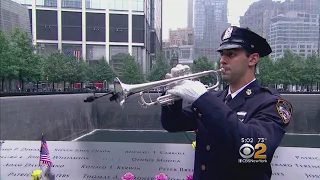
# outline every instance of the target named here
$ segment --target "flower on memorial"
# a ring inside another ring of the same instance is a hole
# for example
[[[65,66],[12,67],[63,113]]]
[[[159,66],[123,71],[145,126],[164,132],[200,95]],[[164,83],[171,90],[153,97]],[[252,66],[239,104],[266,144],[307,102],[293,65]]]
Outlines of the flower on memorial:
[[[33,180],[40,180],[41,178],[42,171],[40,170],[34,170],[31,175]]]
[[[193,180],[193,173],[192,173],[187,176],[187,180]]]
[[[159,174],[155,176],[156,180],[168,180],[168,176],[167,175],[163,173],[159,173]]]
[[[132,172],[128,172],[122,176],[122,180],[134,180],[135,178],[134,174],[130,173]]]

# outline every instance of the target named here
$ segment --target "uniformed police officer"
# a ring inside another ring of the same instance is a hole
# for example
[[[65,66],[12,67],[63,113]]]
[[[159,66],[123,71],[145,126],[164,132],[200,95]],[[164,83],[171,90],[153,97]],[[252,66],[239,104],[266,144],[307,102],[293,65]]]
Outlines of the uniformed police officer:
[[[232,180],[236,179],[257,180],[270,180],[272,173],[270,162],[286,131],[285,129],[291,119],[292,111],[292,107],[290,103],[282,98],[277,92],[260,86],[257,81],[255,75],[255,70],[260,58],[269,55],[272,51],[266,40],[247,28],[240,28],[232,26],[225,30],[221,37],[222,43],[217,51],[221,53],[220,66],[226,70],[221,75],[224,80],[229,81],[229,85],[225,90],[217,92],[209,92],[203,84],[197,81],[184,80],[177,85],[172,89],[168,90],[167,93],[179,96],[192,105],[182,108],[182,100],[177,101],[172,105],[162,106],[161,122],[163,127],[169,132],[190,131],[197,130],[194,175],[195,180]]]

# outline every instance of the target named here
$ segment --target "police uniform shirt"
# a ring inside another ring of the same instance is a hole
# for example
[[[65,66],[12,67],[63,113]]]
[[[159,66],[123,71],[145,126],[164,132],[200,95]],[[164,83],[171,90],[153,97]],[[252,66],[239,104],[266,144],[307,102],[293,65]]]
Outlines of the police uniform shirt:
[[[253,79],[253,80],[238,90],[233,93],[231,93],[231,90],[230,85],[229,87],[227,96],[229,96],[231,94],[231,98],[234,99],[238,94],[240,92],[246,87],[250,84],[256,80],[256,78]]]

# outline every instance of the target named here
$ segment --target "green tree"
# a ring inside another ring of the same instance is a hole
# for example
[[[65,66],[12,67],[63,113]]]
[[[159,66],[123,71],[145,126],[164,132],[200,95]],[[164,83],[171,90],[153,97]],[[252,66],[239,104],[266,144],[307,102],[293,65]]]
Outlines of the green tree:
[[[33,81],[39,77],[39,73],[41,72],[41,58],[36,57],[35,53],[34,55],[35,48],[32,44],[32,40],[30,36],[27,32],[20,30],[16,28],[11,32],[9,46],[10,44],[10,50],[12,54],[13,60],[18,63],[18,78],[21,82],[22,86],[22,90],[24,89],[23,86],[23,82],[27,80],[32,81]]]
[[[68,70],[66,65],[65,62],[65,55],[59,52],[54,52],[56,53],[52,53],[46,58],[45,59],[44,68],[43,66],[44,71],[44,75],[46,80],[53,83],[57,82],[61,82],[65,80],[65,72]]]
[[[287,50],[282,58],[278,59],[275,63],[274,70],[274,74],[276,78],[275,81],[275,83],[282,84],[284,84],[284,88],[287,89],[287,85],[294,84],[298,82],[299,82],[299,69],[297,65],[301,61],[301,57],[299,55],[295,54],[288,50]]]
[[[314,55],[308,57],[304,62],[305,66],[303,69],[303,72],[301,73],[303,77],[305,84],[309,85],[311,87],[311,91],[313,86],[314,85],[320,82],[320,57],[315,54],[312,54]]]
[[[260,59],[259,66],[259,70],[260,72],[257,78],[261,83],[261,84],[266,86],[269,85],[273,84],[276,77],[274,75],[274,63],[272,59],[268,56]]]
[[[169,62],[165,57],[163,53],[158,53],[155,60],[155,64],[154,64],[148,77],[148,80],[151,81],[156,81],[164,79],[166,74],[169,73],[171,68]]]
[[[141,83],[145,82],[144,76],[140,68],[140,67],[132,56],[128,55],[124,58],[120,68],[121,73],[119,74],[120,78],[121,81],[128,84],[134,84]]]
[[[199,57],[198,59],[194,61],[192,66],[191,67],[192,72],[195,73],[210,70],[216,70],[217,68],[217,67],[214,62],[208,60],[207,57]],[[216,82],[216,77],[213,75],[209,75],[211,76],[205,76],[200,78],[200,81],[205,84],[207,85],[211,84],[215,84]]]
[[[108,62],[103,58],[101,58],[98,62],[94,64],[89,67],[90,79],[91,81],[96,82],[101,82],[105,80],[108,82],[112,81],[113,80],[115,76],[115,72],[113,70],[110,66]]]
[[[6,79],[10,81],[11,83],[11,79],[18,77],[19,71],[19,66],[18,62],[15,61],[13,54],[10,48],[9,41],[10,43],[9,37],[2,31],[0,31],[0,74],[2,89],[1,91],[4,91],[4,82]],[[10,83],[9,83],[10,85],[12,84]]]

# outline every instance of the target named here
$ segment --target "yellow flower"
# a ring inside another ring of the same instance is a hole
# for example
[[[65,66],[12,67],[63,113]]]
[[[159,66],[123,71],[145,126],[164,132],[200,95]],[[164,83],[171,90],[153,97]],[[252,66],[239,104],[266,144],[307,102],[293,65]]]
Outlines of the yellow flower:
[[[196,148],[196,142],[195,140],[192,144],[193,149],[195,150]]]

